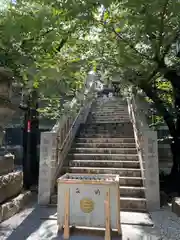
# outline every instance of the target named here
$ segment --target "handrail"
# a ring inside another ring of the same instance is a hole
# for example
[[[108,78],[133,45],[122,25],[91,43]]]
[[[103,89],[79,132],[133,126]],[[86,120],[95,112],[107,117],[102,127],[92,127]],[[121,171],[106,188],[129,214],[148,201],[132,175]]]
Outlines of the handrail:
[[[132,122],[134,131],[135,140],[136,144],[136,149],[137,147],[140,162],[140,166],[143,180],[143,184],[145,187],[145,178],[143,162],[143,156],[141,144],[140,139],[139,141],[138,131],[140,131],[140,130],[137,123],[135,113],[135,106],[133,102],[131,102],[135,99],[129,98],[127,99],[128,105],[128,107]]]
[[[81,113],[83,108],[81,105],[80,109],[77,114],[75,119],[71,125],[70,129],[69,130],[66,134],[66,136],[62,143],[61,142],[61,146],[57,149],[61,151],[62,151],[63,148],[66,142],[73,127],[76,122],[76,121]],[[91,88],[93,87],[93,84],[91,84],[90,89],[85,90],[84,95],[84,97],[85,95],[88,99],[87,95],[88,97],[88,93],[91,92]],[[76,102],[78,101],[76,98]],[[73,103],[73,101],[70,102]],[[75,105],[75,100],[74,103]],[[72,105],[71,107],[73,107]]]
[[[69,105],[72,104],[71,108],[73,107],[76,102],[77,104],[79,100],[81,104],[79,111],[75,112],[75,118],[72,123],[71,120],[71,115],[66,115],[64,119],[63,120],[63,124],[57,124],[55,129],[58,134],[57,139],[57,147],[56,154],[57,154],[56,159],[56,168],[54,173],[52,177],[51,192],[53,191],[53,187],[55,186],[56,180],[57,179],[59,175],[65,159],[68,152],[71,146],[73,140],[80,125],[82,121],[82,119],[80,118],[86,117],[89,112],[90,107],[92,103],[91,95],[95,89],[94,90],[95,84],[94,80],[90,83],[89,84],[88,89],[84,89],[84,93],[80,93],[83,94],[83,102],[80,101],[82,101],[81,96],[78,95],[77,98],[74,98]],[[58,139],[62,139],[60,138],[64,137],[61,143]],[[62,132],[64,128],[68,131]],[[69,117],[70,119],[70,125],[69,122]],[[60,142],[60,146],[58,146],[59,144]],[[88,112],[85,111],[88,110]],[[59,130],[58,128],[59,125]]]
[[[156,210],[160,208],[159,189],[159,177],[158,156],[157,135],[156,131],[152,130],[147,123],[146,114],[144,110],[143,111],[144,107],[138,97],[132,94],[128,99],[129,110],[131,117],[133,125],[134,133],[136,142],[136,146],[138,150],[138,154],[143,181],[143,185],[145,189],[145,196],[147,203],[147,210],[150,211]]]
[[[81,113],[82,109],[80,109],[77,115],[70,128],[66,136],[66,137],[61,145],[61,147],[57,149],[60,151],[62,151],[63,148],[66,143],[71,131],[73,128],[78,118]],[[58,137],[59,139],[59,136]]]
[[[76,94],[75,98],[74,96],[73,99],[69,102],[64,104],[67,106],[65,106],[65,110],[68,110],[70,108],[72,109],[77,103],[78,102],[79,94],[81,95],[82,94],[83,96],[87,96],[90,91],[92,88],[94,84],[95,80],[93,79],[90,81],[92,82],[87,82],[89,81],[88,76],[84,84],[84,87],[83,87],[81,92]],[[60,129],[63,127],[61,126],[65,123],[67,116],[63,115],[62,114],[63,121],[62,120],[58,119],[56,123],[53,127],[52,130],[53,132],[60,131]],[[87,84],[88,83],[88,88],[86,88]],[[93,75],[95,76],[94,73]],[[63,122],[63,124],[61,123]]]

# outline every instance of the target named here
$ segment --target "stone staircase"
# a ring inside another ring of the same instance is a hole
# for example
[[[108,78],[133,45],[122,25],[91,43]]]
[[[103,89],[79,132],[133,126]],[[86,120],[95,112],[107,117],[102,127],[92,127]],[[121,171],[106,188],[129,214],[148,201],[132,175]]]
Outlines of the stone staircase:
[[[119,174],[120,178],[120,198],[122,211],[146,212],[146,202],[142,176],[135,142],[132,124],[129,116],[127,103],[117,98],[110,100],[99,98],[94,105],[85,124],[81,126],[65,162],[62,173],[68,172],[73,173],[114,174]],[[51,203],[57,203],[57,198],[56,194],[51,197]]]
[[[1,156],[0,159],[0,222],[1,222],[11,217],[22,209],[24,208],[24,207],[31,197],[31,195],[30,191],[23,191],[23,174],[21,170],[19,170],[15,169],[14,162],[14,156],[12,155],[6,155],[5,157]]]

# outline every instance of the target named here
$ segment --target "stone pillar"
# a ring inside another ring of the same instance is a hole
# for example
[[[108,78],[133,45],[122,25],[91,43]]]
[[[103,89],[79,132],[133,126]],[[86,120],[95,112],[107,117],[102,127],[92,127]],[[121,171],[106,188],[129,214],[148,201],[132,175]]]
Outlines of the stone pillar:
[[[149,130],[150,131],[146,130],[143,135],[143,152],[144,157],[145,173],[145,186],[146,190],[145,190],[147,202],[147,210],[150,211],[154,211],[159,209],[160,207],[160,197],[159,178],[159,174],[158,155],[158,149],[157,136],[157,132]]]
[[[55,174],[57,158],[57,134],[54,132],[45,132],[41,133],[40,153],[39,176],[39,180],[38,199],[38,203],[44,205],[42,204],[47,204],[49,203],[52,189],[52,183],[53,175]]]
[[[88,116],[90,112],[92,104],[92,101],[90,101],[90,102],[86,104],[81,114],[82,114],[81,119],[81,123],[84,124],[85,124]]]

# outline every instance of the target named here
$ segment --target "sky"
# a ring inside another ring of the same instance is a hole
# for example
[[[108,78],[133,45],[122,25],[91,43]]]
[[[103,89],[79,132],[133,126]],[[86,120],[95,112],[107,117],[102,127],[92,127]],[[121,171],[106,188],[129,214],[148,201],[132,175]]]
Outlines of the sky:
[[[0,0],[0,9],[3,9],[6,5],[8,2],[12,2],[15,3],[17,1],[15,0]]]
[[[3,9],[6,4],[8,1],[6,0],[0,0],[0,9]]]

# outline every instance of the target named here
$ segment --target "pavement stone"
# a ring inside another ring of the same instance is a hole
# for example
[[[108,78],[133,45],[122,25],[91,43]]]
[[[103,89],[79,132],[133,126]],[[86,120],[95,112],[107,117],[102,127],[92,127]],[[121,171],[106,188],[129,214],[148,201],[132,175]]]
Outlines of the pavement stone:
[[[58,234],[57,230],[56,217],[56,208],[52,208],[42,207],[38,206],[35,202],[34,204],[29,205],[26,209],[7,220],[0,224],[0,240],[47,240],[45,239],[52,240],[59,240],[63,239],[63,234]],[[122,224],[122,238],[118,237],[113,237],[112,240],[122,239],[123,240],[161,240],[158,229],[156,227],[148,226],[137,225],[127,224]],[[101,235],[94,235],[90,232],[84,231],[76,231],[70,238],[70,240],[99,240],[104,239],[104,233]],[[49,220],[54,219],[56,220]]]

